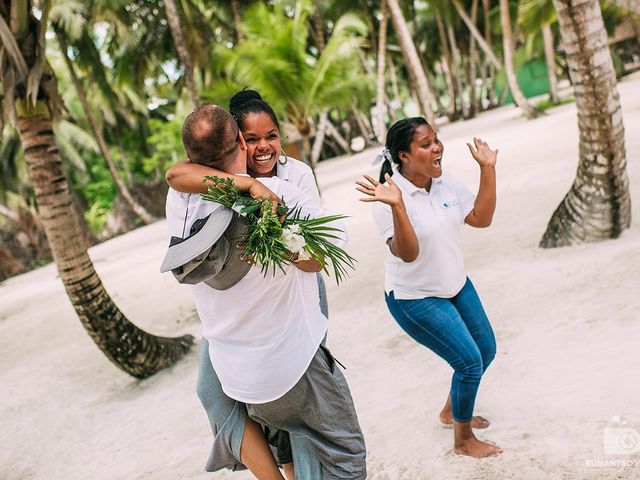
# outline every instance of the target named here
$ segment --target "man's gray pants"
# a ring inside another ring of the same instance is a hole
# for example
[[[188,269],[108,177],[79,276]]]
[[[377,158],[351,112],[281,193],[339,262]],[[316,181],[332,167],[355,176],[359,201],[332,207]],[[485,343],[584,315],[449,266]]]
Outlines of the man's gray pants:
[[[246,405],[249,416],[260,423],[289,432],[292,446],[295,452],[296,437],[302,437],[309,446],[309,451],[320,460],[322,472],[321,480],[336,480],[340,479],[359,480],[366,478],[366,453],[364,439],[359,425],[352,398],[346,381],[329,350],[321,344],[304,375],[292,389],[278,399],[267,403]]]

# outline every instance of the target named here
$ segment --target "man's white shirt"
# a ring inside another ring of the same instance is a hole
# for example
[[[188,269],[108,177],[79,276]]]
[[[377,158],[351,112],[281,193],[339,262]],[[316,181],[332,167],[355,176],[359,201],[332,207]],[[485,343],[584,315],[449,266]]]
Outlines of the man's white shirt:
[[[318,286],[315,273],[304,272],[292,265],[284,267],[286,271],[268,271],[266,278],[258,266],[254,265],[243,279],[228,290],[218,291],[203,283],[191,286],[197,309],[203,325],[203,335],[208,341],[211,360],[225,393],[230,397],[246,403],[265,403],[281,397],[297,383],[309,365],[327,331],[328,320],[320,311]],[[222,206],[204,200],[199,195],[179,193],[169,188],[166,209],[170,236],[185,237],[195,219],[203,218]],[[258,179],[278,196],[285,198],[289,207],[300,206],[304,215],[316,218],[325,214],[296,186],[277,177]],[[339,243],[346,243],[346,234]],[[344,230],[344,224],[335,225]]]

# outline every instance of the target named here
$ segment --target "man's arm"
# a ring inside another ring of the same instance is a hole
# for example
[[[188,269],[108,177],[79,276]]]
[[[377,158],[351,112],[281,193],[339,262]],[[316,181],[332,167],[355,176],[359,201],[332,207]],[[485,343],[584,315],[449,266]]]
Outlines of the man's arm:
[[[194,163],[187,160],[174,165],[166,172],[165,177],[166,181],[170,187],[179,192],[203,194],[207,192],[208,188],[212,183],[208,180],[204,180],[204,176],[214,176],[226,179],[231,178],[241,191],[249,193],[255,199],[266,197],[277,203],[281,202],[280,198],[268,188],[248,175],[238,175],[230,174],[214,168]]]

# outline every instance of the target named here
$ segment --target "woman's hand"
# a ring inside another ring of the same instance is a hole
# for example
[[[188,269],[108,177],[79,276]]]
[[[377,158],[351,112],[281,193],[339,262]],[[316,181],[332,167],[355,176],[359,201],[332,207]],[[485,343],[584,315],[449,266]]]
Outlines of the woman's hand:
[[[489,166],[491,167],[496,165],[497,159],[498,149],[492,150],[486,142],[479,138],[473,137],[474,147],[469,142],[467,145],[469,149],[471,154],[481,167],[485,166]]]
[[[389,205],[393,207],[403,204],[402,194],[400,190],[394,182],[389,174],[384,174],[388,185],[384,185],[366,174],[362,176],[369,182],[367,183],[358,179],[355,183],[359,186],[355,189],[368,196],[367,197],[358,199],[361,201],[368,202],[378,201]]]
[[[267,187],[259,181],[255,179],[251,179],[248,188],[248,192],[253,199],[259,200],[265,198],[265,197],[272,201],[275,205],[282,203],[282,199],[274,193]]]

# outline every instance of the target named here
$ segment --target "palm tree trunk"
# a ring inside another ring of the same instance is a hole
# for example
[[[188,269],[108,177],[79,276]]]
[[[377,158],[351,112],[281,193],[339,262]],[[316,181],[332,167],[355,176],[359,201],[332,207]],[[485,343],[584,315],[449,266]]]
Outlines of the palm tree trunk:
[[[453,68],[453,75],[455,79],[459,97],[459,102],[463,118],[468,118],[468,109],[467,104],[464,99],[463,79],[461,69],[462,63],[460,54],[458,49],[454,29],[450,23],[447,27],[447,33],[451,49],[452,62]]]
[[[70,73],[71,78],[90,125],[93,131],[102,154],[106,162],[112,177],[117,187],[125,201],[138,217],[146,224],[150,224],[158,220],[153,216],[140,204],[134,199],[131,193],[121,178],[109,150],[101,130],[91,109],[83,86],[77,75],[72,62],[68,56],[68,47],[65,38],[60,32],[56,30],[57,38],[61,48],[61,52]]]
[[[478,90],[476,85],[477,67],[479,64],[478,52],[475,38],[471,35],[469,42],[469,79],[470,93],[469,116],[472,117],[480,110],[480,98],[478,94]],[[479,0],[473,0],[471,11],[471,21],[476,25],[479,5]]]
[[[606,33],[598,0],[553,0],[557,13],[575,95],[579,130],[579,163],[576,177],[571,189],[553,215],[540,243],[543,248],[556,247],[616,238],[631,224],[631,206],[627,172],[623,121],[615,73],[609,50]]]
[[[164,0],[166,15],[177,53],[185,72],[185,79],[192,103],[195,106],[199,105],[200,101],[194,75],[194,68],[191,56],[186,45],[181,25],[180,18],[174,0]]]
[[[444,74],[447,91],[450,100],[449,111],[449,117],[451,121],[456,118],[458,113],[457,100],[453,75],[453,70],[451,54],[449,47],[449,43],[447,39],[446,28],[443,19],[439,12],[436,12],[435,17],[438,30],[439,38],[443,53],[444,59],[442,63],[442,67]]]
[[[485,60],[486,67],[483,71],[488,79],[486,86],[487,92],[488,108],[497,105],[496,93],[494,89],[495,67],[492,63]],[[490,15],[490,0],[482,0],[484,23],[484,36],[483,38],[487,46],[488,50],[492,51],[492,41]]]
[[[325,47],[324,28],[324,24],[322,14],[319,7],[317,0],[314,0],[313,4],[312,23],[311,34],[319,53],[323,52]]]
[[[422,64],[399,5],[398,0],[387,0],[391,14],[392,22],[402,50],[407,62],[407,69],[411,71],[416,81],[416,89],[420,107],[428,122],[434,129],[436,128],[435,117],[433,110],[435,100]]]
[[[398,105],[404,116],[404,110],[400,94],[397,75],[395,65],[391,56],[389,56],[388,59],[392,90],[394,99],[393,102]],[[389,109],[394,120],[397,116],[394,108]]]
[[[473,22],[459,2],[459,0],[451,0],[457,12],[469,30],[471,34],[476,40],[487,58],[496,69],[501,69],[504,68],[492,50],[489,44],[482,36]]]
[[[328,119],[326,127],[327,134],[331,136],[336,142],[344,151],[346,153],[350,153],[350,146],[348,141],[344,138],[333,124]]]
[[[18,116],[17,125],[33,185],[41,217],[58,271],[71,302],[83,325],[93,340],[108,358],[121,369],[137,378],[145,378],[160,370],[173,364],[188,351],[193,342],[193,337],[189,335],[171,339],[150,335],[129,322],[110,298],[96,272],[84,244],[78,220],[73,207],[68,185],[55,141],[50,117],[41,113],[30,116]]]
[[[319,160],[322,149],[326,135],[327,126],[328,122],[328,109],[321,112],[319,118],[318,125],[316,129],[316,133],[313,144],[311,150],[311,163],[316,165]]]
[[[550,92],[550,98],[553,104],[558,104],[559,100],[555,60],[554,45],[553,33],[549,24],[545,24],[542,28],[543,39],[545,58],[548,73]]]
[[[244,33],[242,27],[242,23],[241,10],[239,0],[231,0],[231,8],[234,19],[235,29],[237,41],[239,44],[244,38]]]
[[[505,67],[508,85],[516,104],[527,118],[535,118],[537,114],[533,107],[529,103],[523,93],[518,84],[514,64],[514,42],[512,36],[511,22],[509,12],[509,0],[500,0],[500,5],[501,23],[503,34],[503,44]]]
[[[385,76],[386,54],[387,30],[388,19],[387,18],[388,8],[386,0],[381,0],[380,5],[380,10],[381,16],[378,37],[377,75],[376,80],[376,95],[375,118],[375,124],[376,138],[380,144],[384,144],[386,135],[385,115],[386,107]]]

